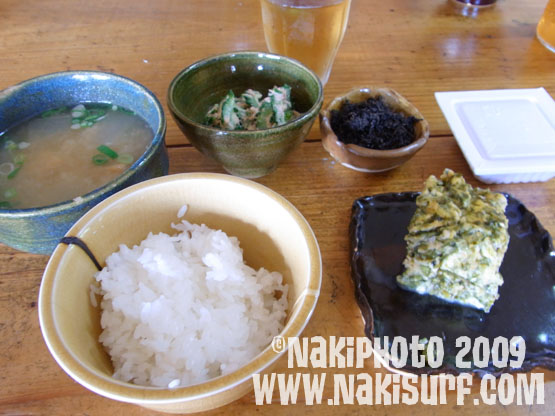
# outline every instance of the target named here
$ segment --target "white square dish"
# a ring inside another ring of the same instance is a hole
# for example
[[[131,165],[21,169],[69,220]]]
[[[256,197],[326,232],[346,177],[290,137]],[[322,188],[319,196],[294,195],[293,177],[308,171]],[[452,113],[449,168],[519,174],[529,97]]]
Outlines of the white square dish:
[[[517,89],[449,92],[436,92],[435,96],[463,153],[475,176],[480,180],[487,183],[533,182],[546,181],[555,176],[555,102],[543,87],[533,89]]]

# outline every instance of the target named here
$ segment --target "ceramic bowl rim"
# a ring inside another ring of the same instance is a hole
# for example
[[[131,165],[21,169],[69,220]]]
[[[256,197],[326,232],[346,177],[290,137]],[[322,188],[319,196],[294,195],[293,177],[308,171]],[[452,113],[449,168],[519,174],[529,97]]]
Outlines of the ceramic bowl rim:
[[[155,154],[157,150],[164,140],[167,125],[162,105],[153,92],[137,81],[121,75],[102,71],[86,70],[72,70],[68,71],[60,71],[37,76],[23,81],[0,91],[0,98],[9,96],[34,83],[48,81],[54,79],[72,77],[76,75],[99,76],[104,76],[113,80],[129,84],[146,96],[154,103],[159,122],[153,137],[144,153],[129,167],[121,175],[88,193],[78,196],[73,199],[49,205],[37,207],[16,209],[0,209],[0,217],[15,218],[22,218],[57,214],[86,205],[124,183],[135,173],[137,169],[146,164]]]
[[[281,55],[266,52],[256,51],[238,51],[212,55],[195,62],[180,71],[172,80],[168,88],[167,97],[168,106],[173,115],[198,129],[204,129],[211,132],[242,137],[256,136],[262,133],[270,135],[281,131],[294,129],[304,124],[319,113],[323,103],[324,96],[322,83],[319,78],[314,72],[299,61],[295,59]],[[309,110],[304,113],[298,118],[285,124],[265,129],[250,130],[228,130],[220,129],[199,123],[190,118],[181,111],[176,104],[173,96],[176,86],[181,79],[189,73],[203,68],[215,62],[225,60],[231,60],[234,58],[241,59],[256,56],[264,60],[276,60],[290,63],[307,73],[313,81],[317,83],[318,91],[318,95],[314,103]]]
[[[40,328],[45,342],[51,354],[64,371],[80,384],[98,394],[116,400],[138,404],[155,405],[190,402],[231,390],[252,378],[252,374],[259,373],[271,365],[286,352],[286,348],[278,353],[269,346],[239,369],[229,374],[215,378],[199,384],[172,389],[140,386],[122,382],[94,371],[74,357],[59,334],[53,313],[52,296],[55,287],[58,268],[69,247],[60,243],[54,251],[45,269],[39,292],[38,306]],[[314,311],[320,294],[322,279],[322,258],[316,237],[308,222],[292,203],[270,188],[250,180],[221,173],[182,173],[155,178],[131,186],[105,199],[89,211],[73,225],[66,235],[77,235],[99,217],[108,213],[111,206],[120,203],[133,193],[145,191],[144,189],[171,182],[205,179],[227,183],[232,182],[260,192],[280,205],[293,219],[300,228],[309,251],[309,277],[305,288],[299,296],[296,303],[300,303],[280,334],[285,338],[299,336],[309,322]]]
[[[427,121],[416,107],[393,89],[385,87],[375,87],[357,87],[353,88],[346,93],[337,96],[329,103],[327,107],[320,112],[321,125],[325,130],[327,134],[333,138],[338,146],[344,151],[362,157],[372,158],[393,159],[416,153],[419,150],[424,146],[429,138],[429,125]],[[408,104],[411,114],[419,118],[422,125],[422,133],[416,140],[405,146],[393,149],[381,150],[368,148],[354,144],[346,144],[339,140],[339,139],[331,127],[331,111],[337,108],[351,96],[358,93],[365,94],[371,94],[372,91],[380,92],[385,91],[390,94],[395,94],[397,99],[401,99]]]

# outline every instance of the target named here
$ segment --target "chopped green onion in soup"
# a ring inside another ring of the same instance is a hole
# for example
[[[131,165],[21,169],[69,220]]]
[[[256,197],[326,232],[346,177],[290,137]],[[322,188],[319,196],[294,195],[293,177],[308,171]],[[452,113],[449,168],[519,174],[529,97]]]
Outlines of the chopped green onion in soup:
[[[97,147],[97,150],[112,159],[116,159],[118,156],[117,152],[116,152],[112,149],[109,147],[105,145],[101,145]]]

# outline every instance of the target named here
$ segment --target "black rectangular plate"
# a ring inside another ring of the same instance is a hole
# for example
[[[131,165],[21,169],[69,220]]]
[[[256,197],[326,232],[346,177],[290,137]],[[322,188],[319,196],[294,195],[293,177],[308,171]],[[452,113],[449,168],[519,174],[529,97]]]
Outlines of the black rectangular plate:
[[[474,339],[480,336],[488,338],[491,346],[495,337],[501,336],[505,337],[522,336],[526,342],[526,356],[523,366],[517,371],[527,371],[539,366],[555,370],[555,255],[551,237],[534,215],[518,200],[507,194],[508,203],[506,212],[509,222],[510,243],[499,272],[504,276],[504,283],[500,288],[500,296],[489,313],[452,303],[427,295],[421,295],[401,289],[394,278],[403,271],[402,263],[406,255],[406,245],[404,238],[407,233],[407,227],[416,209],[415,200],[419,193],[391,193],[360,198],[354,201],[350,226],[352,276],[355,286],[355,294],[365,322],[365,334],[370,338],[404,336],[409,342],[414,335],[422,337],[438,336],[442,338],[445,356],[440,369],[406,367],[405,370],[418,373],[458,373],[466,371],[455,366],[455,357],[460,348],[456,347],[455,340],[462,335]],[[509,368],[496,368],[491,365],[486,368],[471,368],[474,373],[488,373],[497,375],[513,370]]]

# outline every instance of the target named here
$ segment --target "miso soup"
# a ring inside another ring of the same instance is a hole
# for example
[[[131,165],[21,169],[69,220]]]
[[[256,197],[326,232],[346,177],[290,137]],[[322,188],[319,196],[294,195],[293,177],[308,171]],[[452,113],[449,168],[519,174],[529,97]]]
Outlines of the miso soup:
[[[40,207],[74,199],[104,185],[119,176],[135,162],[146,150],[153,138],[153,132],[142,118],[130,111],[112,104],[81,104],[73,107],[65,107],[48,111],[9,129],[0,135],[0,209]]]

